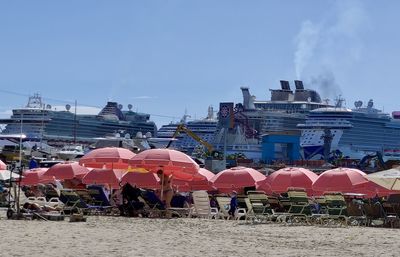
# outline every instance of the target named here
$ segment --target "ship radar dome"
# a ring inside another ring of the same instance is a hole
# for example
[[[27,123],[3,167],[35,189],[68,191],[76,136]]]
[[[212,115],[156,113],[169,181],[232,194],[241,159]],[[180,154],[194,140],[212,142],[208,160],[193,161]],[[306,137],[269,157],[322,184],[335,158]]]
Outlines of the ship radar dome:
[[[122,110],[123,109],[123,105],[121,104],[119,104],[118,107],[118,109]]]
[[[371,98],[368,102],[368,106],[367,104],[368,108],[372,108],[374,104],[372,99]]]
[[[130,112],[131,111],[133,107],[133,105],[132,104],[128,104],[128,108]]]
[[[151,138],[152,136],[151,132],[147,132],[145,135],[146,138]]]
[[[46,107],[47,109],[51,109],[52,107],[49,103]]]
[[[70,111],[71,107],[70,103],[69,105],[68,103],[65,107],[67,111]]]

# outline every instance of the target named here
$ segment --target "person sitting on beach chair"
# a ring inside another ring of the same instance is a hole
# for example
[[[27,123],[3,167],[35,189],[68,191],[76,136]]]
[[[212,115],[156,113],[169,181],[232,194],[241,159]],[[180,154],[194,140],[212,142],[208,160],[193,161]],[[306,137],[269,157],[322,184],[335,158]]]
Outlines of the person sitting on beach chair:
[[[122,189],[122,195],[123,203],[120,209],[121,215],[124,216],[137,217],[142,211],[144,207],[144,203],[143,203],[139,200],[139,196],[142,194],[140,189],[135,187],[133,187],[128,183],[127,182]]]

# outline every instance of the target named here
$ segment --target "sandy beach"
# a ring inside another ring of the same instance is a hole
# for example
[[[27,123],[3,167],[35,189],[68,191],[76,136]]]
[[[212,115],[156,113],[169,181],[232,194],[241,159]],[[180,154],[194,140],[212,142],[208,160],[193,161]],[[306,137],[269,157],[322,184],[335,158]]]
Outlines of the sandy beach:
[[[277,224],[246,224],[242,222],[218,220],[186,219],[156,219],[109,217],[96,217],[90,216],[86,223],[53,222],[33,221],[0,220],[0,226],[3,236],[0,246],[2,256],[268,256],[398,256],[400,244],[398,238],[399,230],[376,228],[349,227],[345,228],[326,228],[314,226],[288,226]]]

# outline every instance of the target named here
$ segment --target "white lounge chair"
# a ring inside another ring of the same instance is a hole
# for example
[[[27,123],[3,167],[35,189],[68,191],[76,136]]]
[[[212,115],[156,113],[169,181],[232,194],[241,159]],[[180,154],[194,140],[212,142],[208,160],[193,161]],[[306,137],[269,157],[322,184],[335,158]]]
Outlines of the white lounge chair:
[[[209,196],[208,195],[207,191],[195,191],[192,193],[194,205],[194,212],[192,216],[200,217],[209,219],[212,218],[217,218],[219,214],[218,213],[218,209],[210,206]]]

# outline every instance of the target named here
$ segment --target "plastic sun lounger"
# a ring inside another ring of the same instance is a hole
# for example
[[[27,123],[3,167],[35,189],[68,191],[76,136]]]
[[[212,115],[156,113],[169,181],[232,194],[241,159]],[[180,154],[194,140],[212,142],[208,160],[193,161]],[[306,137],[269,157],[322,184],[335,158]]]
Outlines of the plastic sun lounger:
[[[288,193],[289,203],[290,205],[288,211],[287,210],[289,220],[287,221],[290,223],[304,223],[309,224],[313,223],[313,215],[311,210],[311,206],[306,192],[303,190],[290,190],[286,193]]]
[[[343,195],[340,193],[331,192],[333,193],[325,193],[324,195],[326,203],[326,207],[327,215],[325,215],[321,216],[321,222],[326,225],[343,225],[347,226],[348,224],[348,220],[347,207],[346,202]]]
[[[63,189],[61,190],[60,191],[60,200],[64,203],[64,207],[62,212],[65,214],[69,214],[76,210],[76,211],[84,213],[87,213],[88,207],[88,206],[79,196],[74,190],[70,189]]]
[[[261,222],[266,220],[267,221],[271,220],[272,215],[272,211],[269,203],[267,195],[266,196],[264,192],[256,191],[249,191],[247,192],[248,196],[248,204],[249,204],[248,208],[249,210],[247,215],[246,220],[250,219],[254,222],[259,221]]]
[[[364,206],[364,205],[361,200],[357,200],[355,199],[347,202],[347,207],[348,221],[350,225],[355,225],[359,226],[363,225],[366,226],[367,224],[367,217],[365,213]]]
[[[218,196],[216,198],[217,204],[218,202],[219,210],[218,217],[220,218],[229,220],[231,217],[231,215],[229,214],[231,198],[230,197]]]
[[[229,219],[233,218],[236,220],[238,220],[242,218],[242,217],[246,217],[246,213],[247,213],[245,208],[239,208],[241,207],[236,208],[235,212],[233,217],[229,214],[231,198],[230,197],[222,196],[217,196],[216,198],[219,208],[218,217],[221,218],[229,220]]]
[[[193,216],[210,219],[213,218],[217,218],[219,214],[218,209],[210,206],[209,196],[208,195],[207,191],[201,190],[199,191],[195,191],[192,193],[194,205],[194,211]]]

